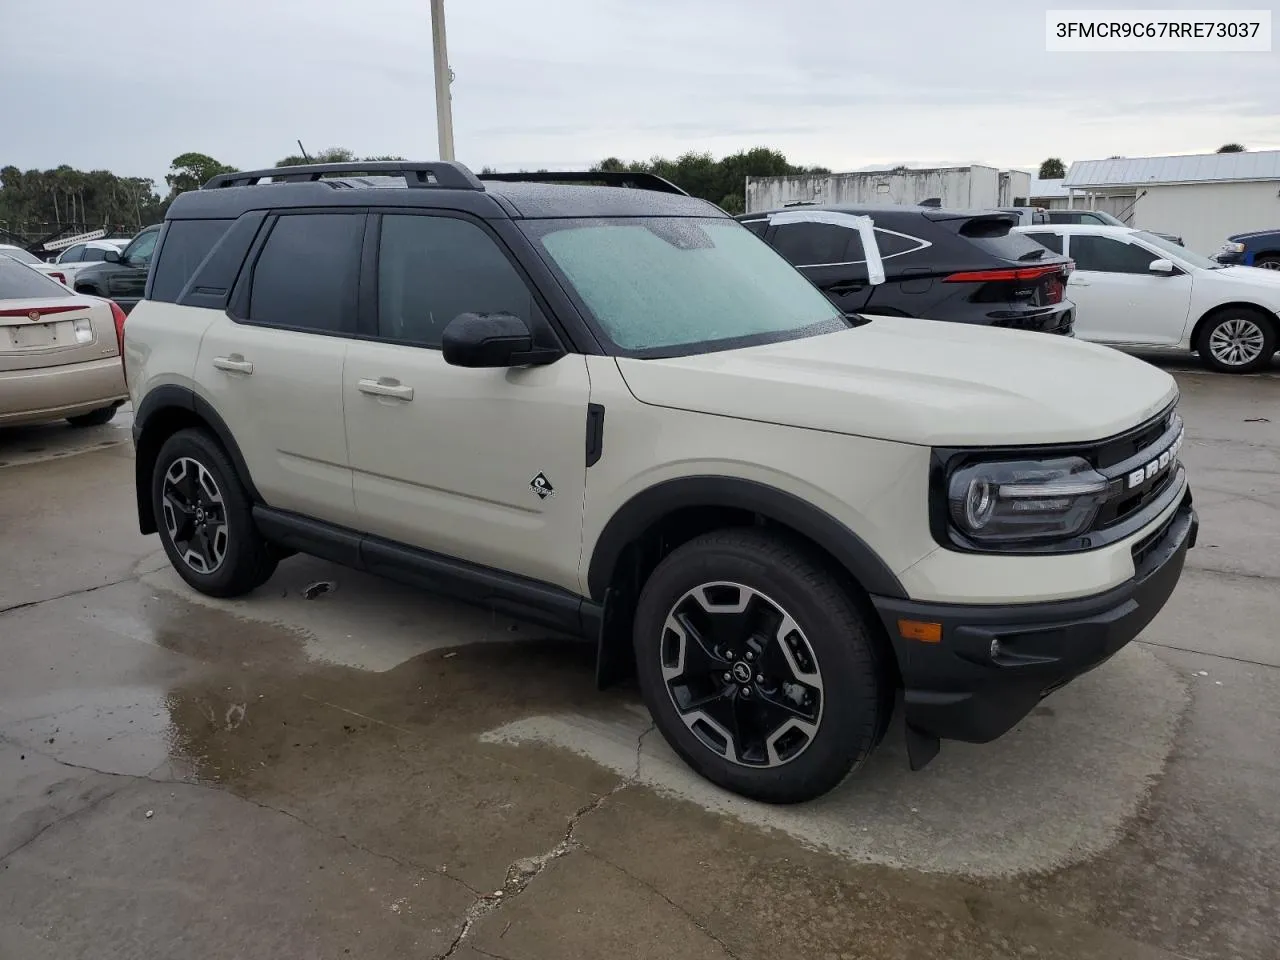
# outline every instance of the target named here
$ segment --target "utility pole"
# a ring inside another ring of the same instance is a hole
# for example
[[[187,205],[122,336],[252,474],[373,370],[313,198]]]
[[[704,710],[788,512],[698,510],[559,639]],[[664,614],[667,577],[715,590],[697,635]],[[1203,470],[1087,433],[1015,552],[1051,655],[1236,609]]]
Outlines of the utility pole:
[[[448,65],[443,0],[430,0],[432,29],[437,121],[440,159],[450,161],[455,159],[454,152],[450,84],[452,80],[452,72]]]

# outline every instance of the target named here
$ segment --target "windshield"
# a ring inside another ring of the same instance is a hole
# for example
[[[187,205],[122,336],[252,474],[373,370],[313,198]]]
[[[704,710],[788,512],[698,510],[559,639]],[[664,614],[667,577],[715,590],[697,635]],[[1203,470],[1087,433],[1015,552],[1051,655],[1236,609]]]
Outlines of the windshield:
[[[20,248],[16,247],[4,247],[0,249],[0,256],[5,256],[26,264],[38,264],[42,262],[39,258]]]
[[[21,299],[44,299],[71,296],[72,291],[56,281],[12,259],[4,252],[0,250],[0,300]]]
[[[647,218],[639,219],[581,219],[526,221],[521,225],[594,318],[599,329],[623,355],[643,357],[670,356],[792,339],[845,329],[851,324],[813,285],[764,242],[734,220],[714,218]]]
[[[1113,215],[1101,210],[1095,210],[1090,212],[1105,224],[1110,225],[1128,227],[1128,224]]]
[[[1135,235],[1145,243],[1171,255],[1173,259],[1182,261],[1201,269],[1221,269],[1222,265],[1211,259],[1195,253],[1171,241],[1145,231],[1138,231]]]

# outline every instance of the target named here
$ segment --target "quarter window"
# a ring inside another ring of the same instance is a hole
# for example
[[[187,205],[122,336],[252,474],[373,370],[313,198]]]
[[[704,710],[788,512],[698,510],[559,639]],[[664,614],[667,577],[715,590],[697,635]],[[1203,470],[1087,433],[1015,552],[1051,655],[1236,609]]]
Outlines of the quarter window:
[[[382,223],[378,262],[378,335],[385,339],[439,349],[445,327],[462,313],[507,313],[518,317],[536,329],[540,314],[527,284],[492,238],[478,226],[466,220],[437,216],[384,215]]]
[[[226,232],[233,220],[170,220],[156,266],[152,287],[151,300],[174,303],[199,265]]]
[[[326,333],[354,333],[356,318],[356,295],[365,217],[361,214],[299,214],[281,216],[273,227],[254,268],[250,294],[249,315],[252,322]]]
[[[1158,255],[1138,246],[1121,242],[1109,237],[1076,234],[1071,237],[1070,252],[1079,270],[1129,274],[1148,274],[1150,262],[1159,259]]]

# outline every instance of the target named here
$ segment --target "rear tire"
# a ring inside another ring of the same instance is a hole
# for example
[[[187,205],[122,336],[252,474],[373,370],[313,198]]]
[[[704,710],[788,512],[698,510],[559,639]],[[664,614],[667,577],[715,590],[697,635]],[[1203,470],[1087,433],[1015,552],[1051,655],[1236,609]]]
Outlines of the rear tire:
[[[1268,254],[1256,258],[1253,265],[1257,267],[1265,269],[1280,270],[1280,255]]]
[[[1275,323],[1260,311],[1244,307],[1229,307],[1218,312],[1207,321],[1202,329],[1196,346],[1202,361],[1209,368],[1220,372],[1235,373],[1254,373],[1268,366],[1277,347]]]
[[[109,422],[115,417],[119,404],[112,404],[83,414],[66,418],[68,423],[73,427],[80,428],[104,425]]]
[[[274,571],[278,560],[253,523],[251,499],[224,450],[213,437],[199,429],[183,429],[170,436],[162,446],[153,469],[151,495],[160,538],[173,567],[188,584],[200,592],[213,597],[235,597],[249,592],[266,582]]]
[[[642,589],[633,626],[639,685],[656,725],[673,749],[700,775],[733,792],[770,803],[796,803],[816,798],[837,786],[871,755],[887,724],[895,693],[887,651],[838,577],[805,546],[756,529],[730,529],[705,534],[676,549],[659,564]]]

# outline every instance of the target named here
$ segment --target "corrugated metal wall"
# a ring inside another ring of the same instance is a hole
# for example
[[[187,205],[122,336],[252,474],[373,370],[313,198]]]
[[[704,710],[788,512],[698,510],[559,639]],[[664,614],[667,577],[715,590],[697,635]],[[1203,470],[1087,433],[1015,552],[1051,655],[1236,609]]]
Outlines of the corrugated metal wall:
[[[1135,226],[1181,235],[1188,249],[1210,256],[1217,252],[1229,235],[1254,230],[1280,228],[1280,181],[1264,182],[1235,182],[1156,186],[1144,188],[1147,192],[1136,204],[1133,222]]]
[[[934,197],[940,198],[943,206],[953,208],[989,208],[1004,205],[1000,201],[1000,171],[983,165],[964,168],[913,169],[835,174],[830,175],[748,178],[746,186],[746,211],[751,212],[774,209],[796,202],[839,203],[862,205],[910,205]],[[1029,189],[1029,176],[1023,190]]]

